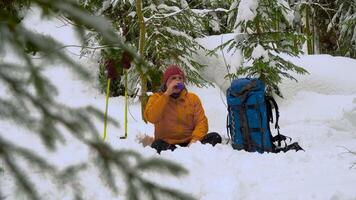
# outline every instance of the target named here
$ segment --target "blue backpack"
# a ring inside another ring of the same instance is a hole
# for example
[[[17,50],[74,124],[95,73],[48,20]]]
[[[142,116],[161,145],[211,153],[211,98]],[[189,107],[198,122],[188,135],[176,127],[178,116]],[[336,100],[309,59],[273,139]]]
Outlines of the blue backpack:
[[[271,96],[267,96],[265,92],[265,85],[260,79],[243,78],[232,81],[230,88],[228,88],[227,93],[228,114],[227,125],[228,134],[231,138],[233,148],[239,150],[245,150],[249,152],[254,152],[256,151],[260,153],[267,152],[277,153],[282,151],[285,152],[292,149],[297,150],[304,150],[296,142],[287,146],[286,140],[288,139],[291,143],[291,138],[280,134],[278,122],[279,116],[278,106],[275,100]],[[277,130],[278,134],[273,137],[270,130],[270,122],[273,123],[273,117],[272,108],[275,108],[276,118],[275,127]]]

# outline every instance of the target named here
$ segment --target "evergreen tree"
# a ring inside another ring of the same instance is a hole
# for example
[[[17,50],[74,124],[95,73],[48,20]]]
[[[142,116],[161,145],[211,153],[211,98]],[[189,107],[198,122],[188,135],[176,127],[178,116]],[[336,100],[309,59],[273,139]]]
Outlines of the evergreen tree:
[[[126,44],[134,47],[138,40],[139,34],[137,21],[132,14],[135,11],[133,1],[112,1],[112,5],[109,1],[96,1],[82,0],[79,1],[82,6],[94,15],[103,15],[109,19],[115,29],[116,34],[121,37],[122,37]],[[107,83],[107,75],[106,66],[109,61],[113,62],[116,68],[116,70],[119,76],[112,80],[110,92],[111,92],[110,96],[118,96],[124,94],[124,86],[122,82],[123,68],[120,62],[122,56],[124,52],[124,49],[115,47],[109,44],[105,45],[102,36],[96,32],[87,31],[84,41],[85,44],[82,50],[82,56],[92,56],[99,50],[100,58],[98,62],[99,66],[99,85],[102,93],[106,91]],[[136,94],[138,92],[134,89],[137,85],[138,77],[129,79],[137,81],[134,83],[130,83],[131,86],[128,92],[131,96]]]
[[[305,1],[303,0],[295,0],[290,3],[291,8],[294,10],[296,17],[294,21],[295,31],[302,33],[306,36],[307,40],[307,54],[316,54],[332,50],[328,44],[323,43],[333,42],[327,40],[330,39],[329,34],[326,29],[329,22],[330,22],[332,14],[332,3],[328,0]]]
[[[165,172],[171,175],[180,175],[186,173],[184,169],[170,162],[158,159],[146,159],[133,151],[117,150],[102,142],[95,128],[93,119],[103,119],[103,114],[93,107],[73,108],[64,105],[56,100],[56,88],[43,73],[46,66],[54,61],[62,62],[69,66],[72,70],[84,80],[90,81],[90,74],[83,66],[79,65],[61,51],[62,45],[52,38],[28,29],[21,23],[27,10],[34,6],[38,7],[42,15],[48,17],[63,16],[73,21],[82,37],[84,32],[89,30],[101,37],[104,45],[110,45],[129,52],[135,59],[137,65],[141,60],[123,41],[115,32],[111,25],[104,18],[91,15],[74,1],[68,0],[59,1],[51,0],[27,0],[9,1],[0,1],[0,80],[2,89],[9,91],[6,95],[0,97],[0,116],[1,120],[11,121],[17,125],[21,125],[39,139],[48,150],[54,152],[69,138],[63,132],[63,127],[78,141],[87,146],[93,153],[97,160],[94,165],[101,171],[103,183],[109,187],[115,194],[119,191],[116,185],[117,179],[123,178],[127,184],[127,199],[140,199],[144,197],[150,199],[164,199],[168,197],[179,199],[192,199],[190,196],[158,185],[143,177],[144,173],[154,171]],[[4,130],[0,131],[0,174],[8,173],[19,188],[13,190],[15,200],[19,194],[24,195],[26,199],[41,199],[49,197],[41,197],[40,191],[31,178],[37,174],[30,174],[31,169],[25,168],[22,161],[34,168],[39,168],[41,173],[54,180],[53,183],[63,189],[67,185],[72,186],[68,192],[73,195],[73,199],[82,199],[81,184],[76,180],[77,174],[90,164],[84,163],[70,166],[65,169],[60,169],[37,152],[31,150],[7,139]],[[5,52],[12,50],[16,55],[18,60],[14,61],[4,59]],[[36,62],[32,59],[34,55],[42,58],[41,62]],[[0,184],[0,198],[8,198],[3,196],[2,186]],[[114,176],[118,172],[122,173],[120,177]],[[0,176],[1,183],[4,176]]]
[[[131,91],[134,91],[137,86],[141,86],[141,93],[140,93],[142,112],[148,99],[145,91],[156,91],[161,85],[161,78],[162,72],[168,64],[175,63],[181,66],[186,72],[188,81],[198,86],[204,86],[208,82],[201,77],[199,71],[204,67],[193,59],[193,55],[200,49],[205,49],[195,41],[195,38],[203,36],[201,17],[191,10],[189,5],[185,0],[177,2],[168,0],[162,1],[151,0],[142,2],[142,5],[137,6],[138,1],[124,1],[120,0],[114,1],[81,0],[80,3],[93,13],[102,14],[111,20],[118,34],[124,38],[126,43],[141,52],[143,59],[147,61],[147,66],[143,69],[140,64],[133,66],[129,71],[129,76]],[[101,44],[101,38],[91,34],[87,40],[91,41],[96,40]],[[116,59],[121,55],[115,55]],[[142,6],[142,10],[137,10]],[[117,66],[120,70],[121,66]]]
[[[338,55],[351,57],[355,57],[355,25],[355,1],[344,1],[340,0],[336,1],[330,0],[317,0],[313,1],[297,0],[291,0],[289,2],[297,17],[295,21],[295,30],[306,35],[307,37],[308,54],[324,53],[334,55]]]
[[[197,14],[201,19],[203,24],[202,23],[203,34],[208,35],[217,35],[231,32],[231,27],[228,27],[227,22],[231,0],[208,0],[204,1],[200,0],[195,0],[197,1],[188,1],[189,6],[193,12]]]
[[[206,81],[199,75],[198,70],[204,67],[191,58],[198,48],[203,48],[194,39],[202,36],[201,25],[202,23],[199,17],[191,10],[189,6],[182,3],[177,3],[173,1],[144,1],[142,10],[145,21],[146,33],[146,40],[145,44],[144,57],[148,64],[149,68],[145,72],[152,85],[152,90],[158,89],[160,85],[160,78],[165,67],[170,63],[176,63],[182,66],[188,74],[188,80],[193,83],[200,86],[205,85]],[[130,44],[134,48],[138,49],[139,33],[139,28],[134,1],[115,1],[111,3],[91,0],[80,1],[85,7],[95,13],[99,12],[111,20],[116,29],[118,34],[124,38],[126,43]],[[133,69],[130,73],[130,80],[136,82],[133,86],[138,85],[137,80],[138,73]],[[96,35],[89,35],[87,41],[98,40],[100,45],[100,38],[98,39]]]
[[[330,31],[333,27],[336,31],[338,36],[338,41],[336,53],[338,55],[346,56],[356,58],[356,1],[340,0],[336,0],[335,3],[337,10],[333,17],[328,29]]]
[[[316,54],[330,54],[334,55],[336,51],[337,46],[337,42],[336,33],[334,30],[328,30],[328,26],[332,18],[335,13],[335,2],[330,0],[319,0],[310,5],[311,5],[312,14],[311,19],[312,17],[312,29],[311,27],[313,37],[312,42],[313,40],[313,48],[314,46],[313,52]]]
[[[235,19],[229,19],[235,29],[236,37],[223,45],[225,46],[229,45],[229,49],[241,50],[244,59],[241,64],[236,73],[230,74],[234,76],[239,75],[258,77],[266,83],[268,92],[274,92],[280,96],[282,96],[278,86],[281,82],[283,77],[296,80],[289,72],[294,72],[302,74],[307,73],[304,69],[293,64],[282,57],[282,53],[291,56],[297,56],[300,52],[300,46],[304,40],[303,35],[296,33],[291,27],[293,16],[287,2],[282,0],[241,0],[233,3],[231,8],[236,10],[231,12],[236,14]]]

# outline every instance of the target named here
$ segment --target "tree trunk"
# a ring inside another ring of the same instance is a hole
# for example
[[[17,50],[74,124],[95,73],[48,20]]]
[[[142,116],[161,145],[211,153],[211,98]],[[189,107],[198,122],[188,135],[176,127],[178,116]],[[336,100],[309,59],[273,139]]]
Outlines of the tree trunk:
[[[307,36],[307,52],[308,54],[312,54],[313,53],[312,50],[312,40],[311,36],[312,38],[310,31],[310,19],[309,21],[310,13],[310,8],[308,4],[305,9],[306,24],[305,25],[305,33]]]
[[[142,0],[136,0],[136,9],[137,15],[139,22],[140,31],[139,46],[139,53],[143,60],[144,58],[145,39],[146,29],[145,24],[142,12]],[[147,92],[147,79],[143,71],[141,66],[138,66],[138,70],[140,75],[141,85],[141,92],[140,96],[141,108],[141,113],[142,119],[146,122],[145,118],[144,117],[144,113],[145,107],[147,103],[148,99]]]
[[[316,21],[319,21],[315,19],[314,22],[315,22],[314,25],[315,32],[314,43],[314,54],[319,54],[321,53],[320,44],[320,30],[322,26],[321,24]]]
[[[314,13],[311,16],[311,27],[312,33],[311,31],[312,41],[311,40],[312,47],[312,53],[315,54],[316,40],[315,42],[316,36],[316,31]]]

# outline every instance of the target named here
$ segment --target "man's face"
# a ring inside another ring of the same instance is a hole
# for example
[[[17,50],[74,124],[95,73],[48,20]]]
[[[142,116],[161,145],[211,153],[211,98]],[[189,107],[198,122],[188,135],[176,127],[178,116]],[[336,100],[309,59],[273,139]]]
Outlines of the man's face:
[[[178,75],[173,75],[169,77],[166,83],[167,88],[170,84],[173,84],[175,86],[179,83],[183,83],[184,79],[182,75],[176,74]],[[174,88],[173,93],[179,93],[181,90],[177,88]]]

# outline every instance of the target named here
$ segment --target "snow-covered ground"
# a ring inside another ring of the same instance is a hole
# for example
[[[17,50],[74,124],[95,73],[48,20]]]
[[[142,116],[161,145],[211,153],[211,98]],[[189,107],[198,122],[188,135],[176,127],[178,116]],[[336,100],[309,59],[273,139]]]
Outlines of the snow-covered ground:
[[[153,135],[153,126],[145,123],[141,120],[139,102],[131,99],[129,107],[128,139],[120,141],[119,137],[123,135],[124,101],[123,97],[110,98],[109,114],[122,124],[120,128],[109,126],[107,140],[114,148],[135,150],[147,157],[159,157],[179,163],[190,172],[187,176],[176,178],[168,177],[155,172],[146,175],[160,184],[184,191],[202,200],[271,199],[312,199],[323,200],[356,199],[356,168],[350,168],[356,161],[356,156],[346,153],[346,148],[356,151],[356,64],[356,60],[342,57],[333,57],[329,55],[315,55],[289,59],[294,63],[304,67],[311,73],[304,76],[295,75],[299,83],[286,80],[280,85],[285,98],[278,100],[280,107],[280,121],[281,133],[290,136],[302,146],[306,151],[271,154],[250,153],[233,150],[229,144],[219,144],[214,147],[197,143],[188,148],[178,148],[174,152],[166,151],[159,155],[151,148],[140,143],[139,138]],[[72,138],[67,137],[67,142],[55,153],[48,153],[40,142],[25,130],[18,126],[5,121],[0,121],[1,136],[20,145],[28,147],[46,156],[50,162],[62,167],[84,161],[94,162],[91,153],[86,147]],[[99,93],[94,84],[85,84],[71,75],[65,68],[55,67],[45,72],[59,89],[58,100],[70,106],[92,105],[104,111],[105,105],[105,96]],[[224,93],[219,87],[199,88],[189,86],[188,90],[196,93],[201,99],[209,121],[209,131],[218,131],[226,141],[226,102]],[[123,191],[116,197],[100,182],[97,169],[90,167],[79,176],[84,186],[84,199],[124,199],[125,195]],[[51,181],[41,176],[38,170],[29,166],[28,170],[34,174],[35,184],[39,186],[41,195],[45,199],[69,199],[71,194],[54,187]],[[6,171],[0,173],[0,186],[6,199],[17,199],[14,184]],[[210,59],[207,76],[218,78],[225,67],[221,58]],[[55,37],[65,42],[74,42],[70,31],[62,32],[48,26],[44,29],[51,30]],[[222,42],[214,36],[200,40],[211,49]],[[117,177],[119,189],[124,187],[124,182]],[[102,122],[97,122],[97,127],[100,132],[103,128]],[[230,54],[226,54],[228,62],[233,63]]]

